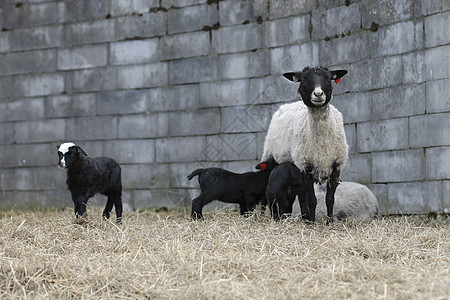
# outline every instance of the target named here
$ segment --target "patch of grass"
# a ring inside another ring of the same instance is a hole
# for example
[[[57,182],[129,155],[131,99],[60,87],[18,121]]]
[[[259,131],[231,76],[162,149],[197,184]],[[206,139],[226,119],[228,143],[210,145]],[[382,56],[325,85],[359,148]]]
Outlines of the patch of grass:
[[[121,226],[108,221],[101,221],[101,208],[89,208],[89,222],[83,225],[74,224],[73,210],[0,213],[0,298],[59,298],[99,299],[110,298],[149,299],[338,299],[446,299],[450,293],[450,222],[448,218],[429,218],[421,216],[384,217],[364,222],[351,220],[327,226],[323,224],[308,225],[297,219],[288,219],[275,224],[268,216],[253,215],[245,219],[234,212],[205,212],[205,220],[193,222],[185,212],[170,211],[157,213],[149,210],[126,213]]]

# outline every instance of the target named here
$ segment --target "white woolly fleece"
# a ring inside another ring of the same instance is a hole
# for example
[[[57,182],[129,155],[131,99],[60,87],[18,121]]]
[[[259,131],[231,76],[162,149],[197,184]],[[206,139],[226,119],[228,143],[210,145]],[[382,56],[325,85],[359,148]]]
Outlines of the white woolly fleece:
[[[266,137],[262,161],[266,160],[272,156],[279,163],[286,161],[293,162],[301,171],[305,171],[306,168],[310,163],[314,168],[313,174],[316,181],[320,182],[328,179],[332,171],[332,167],[334,163],[339,164],[338,169],[342,170],[348,157],[348,146],[346,140],[342,115],[333,105],[329,104],[321,108],[309,108],[301,101],[282,105],[273,116]]]

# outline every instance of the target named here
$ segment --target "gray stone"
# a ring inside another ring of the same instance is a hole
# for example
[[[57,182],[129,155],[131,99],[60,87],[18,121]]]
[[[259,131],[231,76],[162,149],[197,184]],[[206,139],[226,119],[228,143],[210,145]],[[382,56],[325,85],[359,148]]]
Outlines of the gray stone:
[[[395,87],[372,92],[371,94],[372,110],[372,117],[376,119],[385,119],[397,117],[403,117],[421,114],[425,113],[426,100],[425,102],[425,84],[420,84],[418,85],[403,85],[402,88]]]
[[[56,10],[58,5],[55,3],[43,3],[41,4],[27,5],[23,5],[19,7],[15,5],[5,6],[4,10],[4,15],[3,26],[7,28],[13,29],[28,27],[34,27],[47,25],[56,23],[57,17]]]
[[[425,64],[425,56],[424,52],[413,52],[402,55],[403,72],[403,84],[415,84],[425,82],[428,76],[427,71],[427,67]]]
[[[65,95],[50,97],[46,98],[45,111],[45,115],[47,118],[64,117],[83,116],[96,115],[96,102],[94,94],[77,94],[79,95],[69,96]]]
[[[148,94],[146,91],[138,90],[127,90],[125,91],[101,92],[96,94],[96,110],[97,114],[102,115],[119,115],[139,113],[148,112]]]
[[[133,88],[154,87],[159,86],[166,85],[168,81],[168,67],[167,63],[156,62],[158,63],[143,65],[136,65],[132,66],[120,67],[117,71],[118,82],[117,83],[118,87],[124,89],[129,88]]]
[[[0,157],[0,167],[31,167],[46,166],[50,165],[55,162],[55,156],[54,148],[49,144],[16,144],[12,145],[6,145],[0,146],[0,153],[3,153]]]
[[[165,188],[169,187],[169,164],[143,164],[141,165],[122,165],[122,172],[123,184],[125,189],[144,189]]]
[[[153,112],[162,111],[178,111],[191,110],[199,108],[200,96],[200,90],[198,84],[193,84],[191,85],[187,85],[171,86],[171,88],[157,88],[149,90],[149,111]]]
[[[301,71],[304,67],[309,66],[315,66],[319,65],[319,47],[317,43],[313,42],[311,43],[306,43],[298,45],[285,47],[275,48],[271,50],[271,74],[282,74],[286,72],[293,71]]]
[[[395,1],[389,0],[381,0],[377,1],[365,0],[361,4],[361,20],[363,28],[370,28],[372,23],[376,23],[380,25],[384,25],[406,20],[411,18],[414,10],[413,8],[414,2],[407,0],[399,0]]]
[[[298,86],[290,81],[286,79],[281,75],[274,76],[270,76],[261,78],[255,78],[250,80],[250,97],[248,103],[256,105],[256,104],[269,103],[292,102],[300,100],[299,96],[297,93]],[[290,69],[291,70],[295,68],[293,65]]]
[[[443,212],[448,213],[450,213],[450,181],[446,180],[448,181],[443,181]]]
[[[444,130],[444,128],[450,128],[450,113],[444,113],[440,114],[430,114],[426,115],[414,116],[410,117],[410,145],[413,147],[441,146],[450,144],[450,130]]]
[[[368,187],[373,193],[377,199],[378,201],[379,209],[379,213],[380,215],[384,215],[392,213],[396,213],[390,211],[391,206],[389,202],[388,193],[388,185],[386,184],[372,184],[368,185]]]
[[[352,123],[363,122],[367,121],[371,119],[370,93],[350,93],[332,97],[331,104],[337,108],[342,114],[344,119],[344,123]]]
[[[442,46],[434,48],[428,49],[425,52],[425,64],[427,72],[427,80],[434,80],[441,79],[449,77],[449,70],[448,66],[450,65],[450,45],[445,45],[447,46]]]
[[[180,136],[199,135],[214,134],[219,133],[220,129],[220,110],[216,108],[214,109],[207,109],[197,110],[189,112],[173,112],[169,113],[169,136]]]
[[[425,22],[425,45],[427,48],[430,47],[442,45],[450,43],[450,34],[447,26],[450,22],[450,12],[449,11],[442,13],[438,14],[428,17],[424,18]]]
[[[380,152],[372,153],[372,183],[383,183],[394,182],[411,181],[424,180],[426,168],[425,163],[424,151],[420,149],[418,150],[409,150],[386,152]]]
[[[256,24],[249,24],[245,25],[241,25],[228,27],[222,27],[217,30],[212,32],[212,36],[213,48],[217,54],[230,53],[253,50],[259,49],[261,46],[261,41],[260,26]]]
[[[102,44],[104,45],[86,46],[77,48],[58,50],[58,69],[60,70],[83,69],[104,66],[107,64],[107,44]]]
[[[32,51],[12,53],[5,54],[0,56],[0,75],[21,74],[33,73],[42,72],[50,72],[56,70],[56,50],[43,50],[41,51]]]
[[[67,187],[65,180],[55,180],[55,177],[66,177],[66,172],[62,171],[58,169],[55,162],[55,166],[48,167],[32,168],[18,168],[13,170],[13,178],[15,178],[13,188],[17,191],[27,191],[63,189],[66,189]]]
[[[172,61],[169,62],[169,84],[180,84],[193,83],[217,80],[218,72],[218,62],[217,58],[209,57],[202,57],[198,58],[194,58]]]
[[[78,70],[67,73],[68,92],[85,92],[107,90],[111,90],[117,88],[117,70],[114,68],[104,67],[106,68],[97,68]]]
[[[147,13],[122,17],[115,18],[116,38],[118,40],[141,39],[141,38],[148,37],[163,36],[166,32],[166,26],[167,14],[163,12],[159,12],[155,13]]]
[[[344,124],[344,128],[346,137],[347,143],[349,147],[348,152],[349,150],[349,154],[353,154],[356,153],[356,124]]]
[[[424,16],[434,14],[438,12],[446,11],[450,10],[450,3],[446,0],[438,0],[432,1],[422,0],[418,0],[414,2],[415,6],[414,9],[416,13],[417,16]]]
[[[372,182],[371,177],[371,154],[357,154],[355,155],[350,155],[346,164],[341,174],[340,179],[348,181],[355,181],[361,183],[368,183]]]
[[[358,124],[357,137],[357,146],[358,152],[365,152],[378,151],[395,150],[406,149],[409,145],[408,118],[399,118],[395,119],[392,119],[380,121],[375,121]]]
[[[252,52],[225,55],[221,55],[219,59],[220,78],[225,80],[230,79],[248,78],[264,76],[270,74],[270,68],[269,53],[266,51],[258,51]]]
[[[119,164],[146,164],[154,162],[154,140],[116,140],[112,141],[104,141],[104,155],[110,157],[114,158]]]
[[[450,179],[450,147],[438,147],[434,148],[426,148],[426,160],[427,180]]]
[[[390,213],[400,214],[410,214],[423,213],[431,211],[440,212],[442,211],[442,182],[436,181],[431,181],[427,182],[397,183],[388,184],[388,195],[390,203]]]
[[[65,22],[71,22],[84,21],[94,19],[102,19],[106,17],[109,13],[111,9],[111,0],[86,1],[72,0],[65,0]]]
[[[310,37],[309,29],[310,19],[309,15],[303,15],[285,19],[263,22],[263,42],[265,47],[275,47],[288,45],[301,42],[309,39]]]
[[[249,83],[248,79],[243,79],[239,80],[225,81],[220,82],[208,83],[200,83],[200,103],[202,107],[232,106],[239,105],[243,105],[251,103],[249,97]]]
[[[257,106],[249,106],[251,107],[244,106],[225,108],[221,109],[221,132],[228,133],[242,133],[264,131],[268,128],[272,115],[272,111],[270,105],[261,105]]]
[[[168,13],[168,32],[169,34],[185,32],[201,30],[206,26],[211,27],[219,21],[219,15],[218,10],[216,5],[205,5],[196,6],[184,7],[180,9],[170,9]]]
[[[17,99],[6,103],[4,108],[5,112],[5,116],[2,120],[12,121],[27,120],[31,120],[42,119],[44,116],[45,107],[44,106],[44,98],[29,98],[27,99]]]
[[[430,81],[426,83],[426,111],[429,113],[450,111],[450,78],[446,79],[434,81]]]
[[[163,137],[168,135],[168,115],[160,113],[158,114],[144,114],[124,116],[119,118],[119,138],[123,139],[134,138],[148,138]]]
[[[364,33],[359,34],[355,34],[353,35],[335,39],[328,41],[322,41],[320,44],[320,55],[319,55],[321,64],[327,66],[355,62],[364,60],[368,58],[370,54],[369,37]]]
[[[111,11],[114,16],[124,15],[128,15],[132,13],[141,14],[139,13],[144,13],[149,12],[150,8],[157,7],[160,1],[156,0],[150,0],[152,1],[144,0],[135,0],[131,1],[127,0],[111,0]]]
[[[131,64],[139,64],[153,62],[157,62],[160,56],[159,51],[159,39],[149,39],[145,40],[141,40],[110,43],[110,63],[114,65]]]
[[[103,42],[107,42],[114,41],[115,35],[115,21],[112,19],[105,20],[101,20],[89,22],[66,24],[64,28],[64,46],[69,47],[78,45],[93,44],[97,44]]]
[[[114,139],[118,137],[118,122],[116,117],[103,117],[97,116],[95,117],[86,117],[70,119],[66,120],[66,139],[78,141],[83,140],[95,140]]]
[[[0,143],[1,145],[12,144],[14,141],[14,124],[12,123],[0,123]],[[0,108],[1,110],[1,106]]]
[[[254,14],[253,7],[253,1],[249,0],[230,0],[228,1],[221,1],[217,4],[219,4],[219,21],[222,26],[236,25],[246,23],[248,22],[253,24],[256,18]]]
[[[225,134],[206,137],[206,145],[204,152],[206,160],[213,161],[245,160],[257,159],[257,152],[256,148],[257,144],[257,136],[253,133],[245,133],[241,134]]]
[[[10,35],[10,46],[11,50],[16,51],[35,49],[52,48],[61,46],[63,31],[63,26],[44,26],[46,27],[28,28],[14,30],[13,34]]]
[[[37,75],[29,75],[19,76],[15,78],[13,88],[14,95],[18,97],[29,97],[45,95],[50,95],[59,94],[65,91],[64,74],[60,73],[44,73]]]
[[[190,57],[201,56],[210,54],[211,50],[210,36],[208,32],[204,31],[194,32],[174,35],[166,36],[161,39],[161,57],[165,60],[170,59],[185,58]]]
[[[315,8],[315,1],[303,0],[294,1],[286,0],[270,0],[270,18],[275,19],[284,17],[292,15],[297,15],[308,12]]]
[[[360,7],[359,3],[355,3],[348,6],[344,6],[328,9],[323,11],[317,10],[313,10],[312,15],[312,39],[321,39],[327,36],[330,37],[336,36],[348,31],[354,31],[360,29]]]
[[[156,156],[156,162],[160,163],[169,162],[171,163],[176,162],[184,162],[201,161],[205,160],[206,154],[206,136],[193,136],[191,137],[182,137],[161,139],[157,139],[155,144]]]

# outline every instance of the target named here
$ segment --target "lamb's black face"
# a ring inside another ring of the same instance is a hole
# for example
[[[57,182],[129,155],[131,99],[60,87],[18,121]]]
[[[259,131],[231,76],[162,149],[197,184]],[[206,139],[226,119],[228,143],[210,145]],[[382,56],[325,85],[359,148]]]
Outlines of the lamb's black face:
[[[311,68],[307,67],[301,72],[293,72],[282,74],[288,79],[294,82],[300,82],[300,86],[298,92],[301,96],[304,103],[310,107],[322,107],[328,104],[332,98],[332,80],[338,80],[348,72],[345,70],[330,71],[327,69],[322,67],[318,68]]]
[[[62,143],[58,148],[58,166],[60,169],[64,169],[69,167],[74,160],[77,154],[77,146],[74,145],[76,144],[70,143]]]

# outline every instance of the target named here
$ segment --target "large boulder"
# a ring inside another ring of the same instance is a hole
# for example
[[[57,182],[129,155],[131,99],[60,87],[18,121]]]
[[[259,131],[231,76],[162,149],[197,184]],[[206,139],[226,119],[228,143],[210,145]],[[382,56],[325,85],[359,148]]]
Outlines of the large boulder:
[[[375,217],[378,213],[378,203],[376,198],[372,192],[364,185],[354,182],[346,182],[344,181],[337,187],[335,195],[335,202],[333,212],[334,220],[342,220],[351,217],[358,220],[364,220]],[[319,185],[315,185],[315,192],[317,200],[316,215],[316,220],[323,220],[326,216],[326,205],[325,201],[326,189],[326,183]],[[300,210],[298,201],[295,201],[293,209],[293,215],[296,216],[300,215]]]

